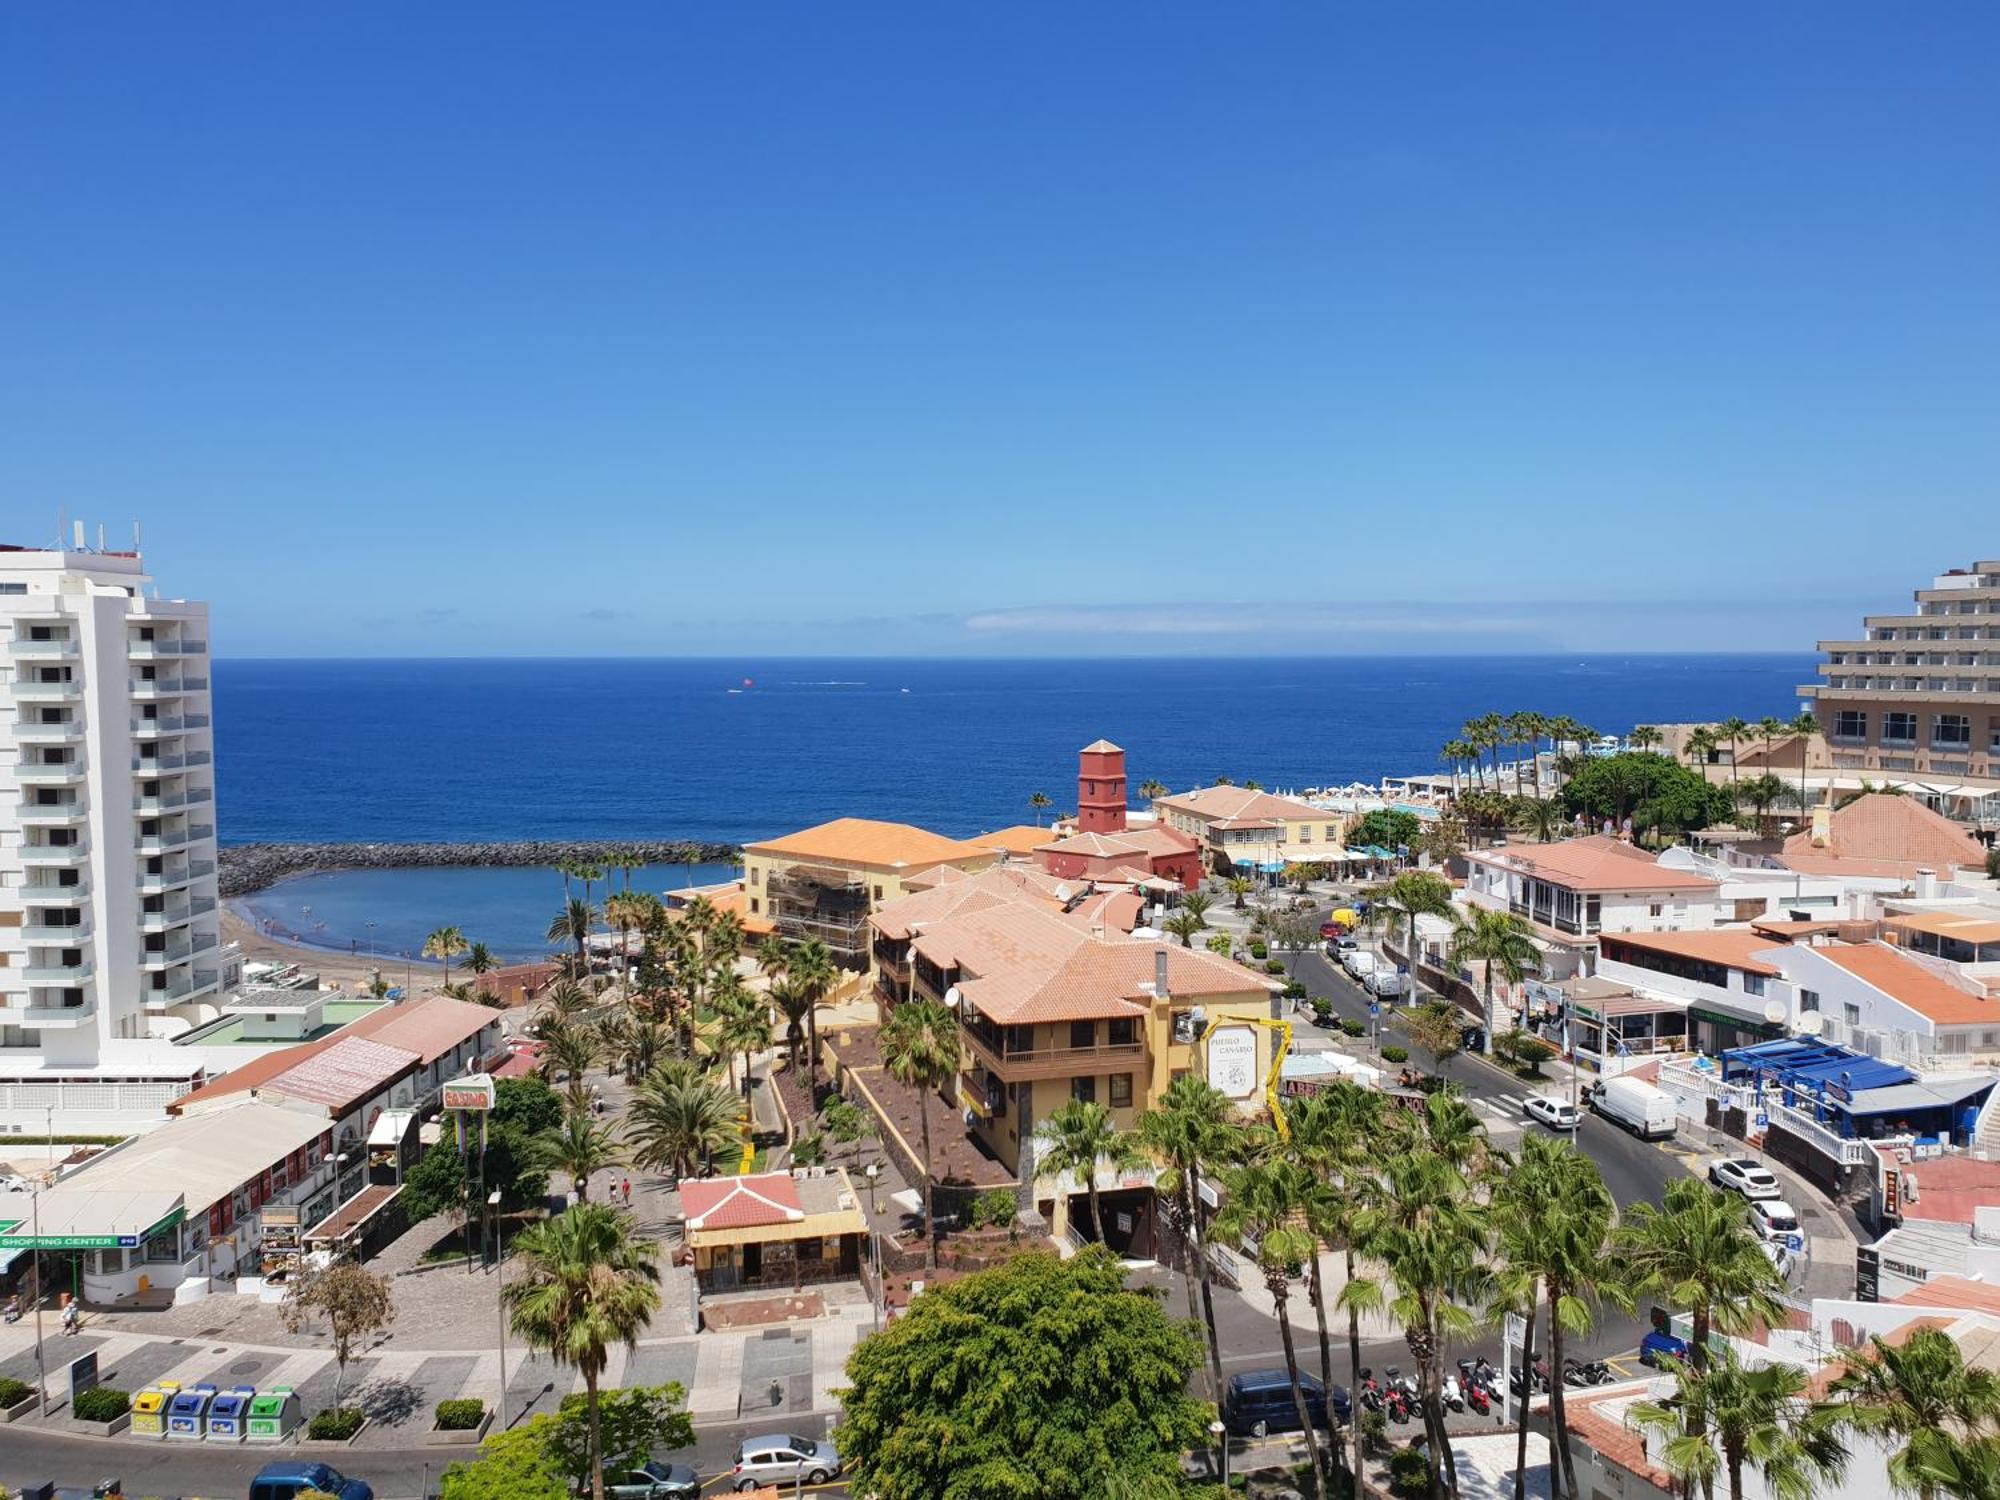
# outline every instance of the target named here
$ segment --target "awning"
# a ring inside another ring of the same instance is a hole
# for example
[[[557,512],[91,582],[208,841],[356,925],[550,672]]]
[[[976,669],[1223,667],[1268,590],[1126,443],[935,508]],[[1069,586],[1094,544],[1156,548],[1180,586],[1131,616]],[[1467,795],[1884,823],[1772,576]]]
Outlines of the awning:
[[[1859,1115],[1898,1114],[1925,1109],[1948,1108],[1988,1091],[1994,1086],[1991,1079],[1941,1080],[1928,1083],[1908,1083],[1856,1092],[1847,1107],[1849,1113]]]
[[[858,1208],[832,1213],[810,1215],[798,1220],[737,1227],[687,1230],[685,1238],[690,1248],[696,1249],[782,1241],[795,1241],[852,1234],[864,1235],[868,1232],[866,1220]]]
[[[158,1232],[177,1225],[184,1216],[184,1197],[179,1191],[114,1189],[96,1190],[60,1186],[41,1195],[38,1210],[21,1194],[22,1203],[6,1205],[21,1215],[0,1220],[0,1249],[37,1248],[47,1250],[136,1248]]]
[[[398,1145],[404,1140],[416,1118],[415,1111],[399,1109],[385,1109],[376,1119],[369,1132],[367,1143],[370,1147],[392,1147]]]

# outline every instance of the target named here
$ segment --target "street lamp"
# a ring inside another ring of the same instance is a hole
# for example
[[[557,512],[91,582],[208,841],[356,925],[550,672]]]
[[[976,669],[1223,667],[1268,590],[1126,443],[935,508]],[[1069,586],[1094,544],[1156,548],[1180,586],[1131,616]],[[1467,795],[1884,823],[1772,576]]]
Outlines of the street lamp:
[[[1221,1486],[1226,1490],[1229,1484],[1227,1430],[1224,1424],[1218,1419],[1210,1422],[1207,1429],[1213,1440],[1218,1459]]]
[[[879,1163],[870,1162],[866,1169],[869,1191],[871,1210],[871,1214],[879,1216],[881,1211],[879,1205],[879,1193],[877,1181],[879,1170]]]
[[[493,1212],[495,1227],[495,1257],[496,1299],[499,1347],[499,1400],[497,1408],[500,1428],[505,1431],[507,1423],[507,1392],[505,1358],[506,1308],[503,1294],[504,1274],[504,1262],[499,1241],[501,1191],[496,1188],[487,1196],[487,1203]]]

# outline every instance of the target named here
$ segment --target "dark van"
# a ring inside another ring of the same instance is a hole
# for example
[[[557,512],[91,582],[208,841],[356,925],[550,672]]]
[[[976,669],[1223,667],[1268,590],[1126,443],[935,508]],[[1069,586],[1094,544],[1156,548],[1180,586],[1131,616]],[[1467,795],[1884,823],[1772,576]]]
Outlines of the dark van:
[[[311,1490],[335,1496],[337,1500],[374,1500],[372,1488],[363,1481],[346,1477],[327,1464],[308,1461],[274,1462],[260,1470],[253,1480],[249,1490],[249,1500],[292,1500],[300,1491]]]
[[[1237,1374],[1230,1378],[1225,1389],[1221,1417],[1228,1431],[1235,1436],[1260,1438],[1272,1433],[1299,1431],[1298,1415],[1287,1370],[1279,1368]],[[1326,1395],[1318,1378],[1301,1372],[1300,1384],[1314,1427],[1326,1427],[1328,1417]],[[1349,1398],[1344,1388],[1335,1386],[1332,1399],[1335,1421],[1345,1423],[1349,1414]]]

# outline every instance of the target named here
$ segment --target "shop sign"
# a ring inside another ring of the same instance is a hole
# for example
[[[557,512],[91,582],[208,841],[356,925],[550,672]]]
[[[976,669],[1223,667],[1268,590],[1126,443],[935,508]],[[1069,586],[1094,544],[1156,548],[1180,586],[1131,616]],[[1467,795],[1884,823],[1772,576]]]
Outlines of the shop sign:
[[[442,1109],[449,1111],[490,1111],[495,1107],[496,1089],[494,1081],[489,1074],[475,1073],[444,1083],[442,1087]]]
[[[1256,1034],[1250,1026],[1226,1025],[1212,1029],[1207,1039],[1207,1070],[1209,1083],[1229,1099],[1238,1100],[1249,1098],[1256,1092]]]

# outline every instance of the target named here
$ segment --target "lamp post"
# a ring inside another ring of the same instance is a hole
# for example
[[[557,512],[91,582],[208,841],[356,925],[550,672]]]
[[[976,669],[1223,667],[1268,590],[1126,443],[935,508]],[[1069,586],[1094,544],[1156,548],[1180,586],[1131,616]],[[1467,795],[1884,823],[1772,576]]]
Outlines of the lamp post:
[[[493,1213],[495,1229],[495,1270],[499,1360],[498,1420],[502,1431],[507,1427],[507,1394],[505,1354],[506,1306],[504,1299],[504,1258],[501,1252],[499,1237],[501,1223],[499,1209],[501,1194],[497,1187],[488,1195],[487,1202]]]
[[[42,1310],[45,1291],[41,1257],[42,1252],[39,1217],[39,1201],[43,1188],[43,1179],[38,1176],[32,1198],[31,1210],[32,1220],[31,1230],[35,1243],[33,1255],[33,1273],[35,1300],[35,1337],[37,1373],[37,1410],[42,1420],[46,1421],[48,1413]],[[45,1107],[48,1143],[48,1171],[53,1171],[53,1104]]]
[[[1210,1422],[1208,1430],[1214,1442],[1220,1474],[1220,1484],[1226,1490],[1229,1484],[1227,1430],[1224,1424],[1219,1419]]]

